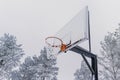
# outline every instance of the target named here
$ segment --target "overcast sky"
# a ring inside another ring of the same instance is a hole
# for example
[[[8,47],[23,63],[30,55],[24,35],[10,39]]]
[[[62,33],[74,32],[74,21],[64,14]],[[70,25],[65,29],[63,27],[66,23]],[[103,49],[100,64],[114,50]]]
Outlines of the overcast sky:
[[[37,54],[38,55],[40,51],[45,45],[44,39],[49,36],[52,35],[53,35],[61,28],[74,16],[78,13],[81,8],[81,6],[88,5],[88,6],[90,13],[90,20],[91,32],[92,48],[92,52],[98,55],[100,52],[99,53],[100,47],[100,41],[102,41],[107,32],[113,32],[116,28],[120,27],[118,25],[119,22],[120,24],[120,0],[0,0],[0,36],[1,36],[5,33],[9,33],[17,37],[18,43],[19,43],[23,44],[23,48],[25,52],[26,55],[33,55]],[[80,63],[81,59],[79,55],[78,54],[70,53],[67,54],[63,54],[58,57],[58,65],[60,68],[60,69],[58,77],[59,80],[72,80],[74,79],[73,74],[74,73],[76,69],[80,67]]]

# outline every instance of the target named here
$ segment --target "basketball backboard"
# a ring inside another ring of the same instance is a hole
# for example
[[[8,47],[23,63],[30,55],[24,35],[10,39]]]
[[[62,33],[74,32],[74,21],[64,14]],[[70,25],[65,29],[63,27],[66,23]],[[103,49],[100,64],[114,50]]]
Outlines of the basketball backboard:
[[[79,13],[78,13],[64,26],[54,35],[55,36],[51,38],[53,38],[52,43],[52,44],[57,45],[56,47],[60,46],[61,44],[60,44],[62,41],[62,44],[66,44],[66,45],[69,44],[66,49],[65,51],[66,51],[79,44],[79,43],[83,43],[81,42],[88,40],[88,25],[89,27],[88,22],[88,8],[86,5],[85,7],[81,9]]]
[[[92,79],[98,80],[98,76],[97,61],[97,56],[95,54],[91,53],[91,49],[90,36],[90,31],[89,20],[89,16],[88,7],[84,7],[84,8],[80,10],[80,12],[76,15],[62,28],[53,36],[49,37],[46,38],[46,43],[53,48],[53,52],[55,50],[57,53],[56,52],[54,57],[54,54],[52,54],[54,58],[55,57],[59,54],[59,53],[68,51],[68,50],[72,51],[72,53],[74,52],[80,54],[83,59],[85,62],[81,64],[81,68],[82,72],[84,70],[86,73],[82,75],[82,77],[83,79],[88,78],[86,79],[90,79],[94,80]],[[89,51],[84,48],[83,48],[78,44],[85,42],[83,41],[87,41],[88,39],[89,43]],[[89,72],[86,72],[87,70]],[[73,56],[72,57],[73,59]]]

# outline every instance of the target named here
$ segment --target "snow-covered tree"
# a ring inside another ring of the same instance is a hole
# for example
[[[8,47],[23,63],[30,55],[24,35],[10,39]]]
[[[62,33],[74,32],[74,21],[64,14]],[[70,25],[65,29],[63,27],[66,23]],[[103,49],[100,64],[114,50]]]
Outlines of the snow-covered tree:
[[[5,78],[8,78],[9,80],[10,73],[14,67],[15,68],[18,64],[19,65],[21,57],[22,57],[24,53],[23,52],[22,47],[21,49],[21,44],[17,44],[17,42],[16,37],[12,36],[14,35],[4,34],[4,36],[0,38],[0,80],[5,80]]]
[[[58,72],[58,67],[54,66],[56,65],[56,59],[54,58],[48,58],[47,55],[48,51],[47,53],[47,48],[44,48],[44,50],[41,50],[41,56],[38,58],[42,60],[40,60],[42,64],[43,69],[42,67],[42,75],[43,79],[41,80],[49,80],[50,78],[50,80],[54,79],[55,80],[55,78],[58,73],[57,70]],[[49,79],[46,79],[47,78]]]
[[[92,78],[92,74],[85,62],[86,61],[82,61],[81,64],[81,68],[76,70],[75,74],[74,72],[75,80],[91,80]]]
[[[116,31],[112,33],[107,33],[109,34],[105,36],[104,41],[101,42],[101,48],[102,46],[101,55],[99,58],[99,63],[101,66],[102,71],[101,69],[100,72],[100,80],[120,80],[120,28],[116,29]]]
[[[37,74],[39,70],[40,67],[41,69],[41,66],[38,66],[38,62],[37,65],[35,61],[34,63],[34,61],[31,57],[27,57],[24,62],[25,63],[21,64],[19,70],[16,70],[12,72],[12,77],[11,75],[12,80],[40,80],[35,78],[37,78],[36,74],[37,75],[39,74]]]
[[[41,49],[41,55],[37,57],[38,56],[31,57],[33,58],[28,57],[26,58],[24,63],[20,65],[20,66],[19,70],[12,71],[14,72],[11,74],[14,74],[10,77],[12,77],[12,80],[57,80],[57,77],[56,77],[58,73],[58,67],[54,66],[56,65],[56,59],[49,58],[48,60],[47,55],[47,50],[45,47],[42,51]]]

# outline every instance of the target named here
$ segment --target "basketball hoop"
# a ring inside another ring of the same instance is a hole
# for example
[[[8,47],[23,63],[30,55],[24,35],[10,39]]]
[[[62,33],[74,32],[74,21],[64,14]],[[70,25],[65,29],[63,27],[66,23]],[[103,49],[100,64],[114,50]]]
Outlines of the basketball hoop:
[[[45,40],[46,44],[51,47],[56,48],[60,48],[61,53],[62,52],[66,52],[65,51],[67,47],[67,45],[63,43],[63,42],[60,38],[56,37],[47,37]]]

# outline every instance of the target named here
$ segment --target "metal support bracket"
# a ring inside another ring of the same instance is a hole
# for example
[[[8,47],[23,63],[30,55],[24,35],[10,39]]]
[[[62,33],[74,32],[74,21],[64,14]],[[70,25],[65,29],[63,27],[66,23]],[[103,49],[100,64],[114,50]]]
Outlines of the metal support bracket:
[[[97,56],[94,54],[78,46],[76,46],[74,47],[69,50],[77,53],[81,55],[85,61],[90,70],[92,74],[93,76],[94,74],[94,79],[97,80],[98,80],[98,73],[97,60]],[[85,56],[91,59],[91,65],[92,63],[91,67],[90,65],[86,58],[85,57]]]

